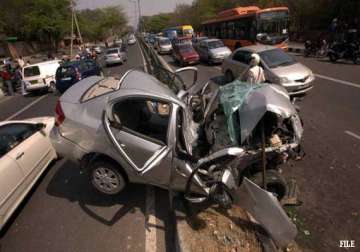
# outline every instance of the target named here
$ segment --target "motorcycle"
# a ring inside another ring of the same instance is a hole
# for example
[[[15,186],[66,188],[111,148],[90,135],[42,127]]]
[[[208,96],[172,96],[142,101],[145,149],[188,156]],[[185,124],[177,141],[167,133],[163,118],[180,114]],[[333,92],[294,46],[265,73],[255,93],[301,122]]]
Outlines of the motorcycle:
[[[312,55],[316,57],[323,57],[327,55],[328,51],[328,44],[326,40],[319,41],[315,41],[307,40],[304,45],[305,48],[304,53],[304,57],[308,57]]]
[[[328,55],[329,58],[331,62],[335,62],[340,59],[350,60],[354,62],[354,64],[360,64],[360,47],[359,42],[347,43],[349,42],[343,42],[339,43],[334,43],[329,50]]]

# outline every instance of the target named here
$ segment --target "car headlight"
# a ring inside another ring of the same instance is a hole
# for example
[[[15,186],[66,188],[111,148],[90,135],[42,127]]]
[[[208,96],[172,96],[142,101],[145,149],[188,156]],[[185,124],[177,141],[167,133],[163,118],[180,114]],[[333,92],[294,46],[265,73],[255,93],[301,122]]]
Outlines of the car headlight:
[[[281,84],[288,83],[290,83],[292,81],[290,80],[286,77],[280,77],[279,79]]]

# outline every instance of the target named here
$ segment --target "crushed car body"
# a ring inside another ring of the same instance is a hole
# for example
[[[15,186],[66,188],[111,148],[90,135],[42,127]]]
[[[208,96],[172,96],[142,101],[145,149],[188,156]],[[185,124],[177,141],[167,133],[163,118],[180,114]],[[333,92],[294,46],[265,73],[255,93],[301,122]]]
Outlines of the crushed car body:
[[[277,199],[281,193],[264,190],[250,180],[258,175],[263,167],[275,174],[277,165],[292,157],[299,146],[303,130],[300,119],[285,90],[280,87],[270,84],[254,86],[236,81],[221,87],[216,87],[210,82],[205,85],[196,82],[197,68],[188,67],[179,70],[173,74],[173,80],[167,86],[152,76],[139,70],[128,71],[121,79],[92,77],[83,80],[68,90],[61,96],[56,108],[56,125],[51,134],[52,142],[60,156],[64,156],[80,164],[89,177],[89,181],[97,191],[110,195],[118,194],[128,182],[149,184],[175,191],[184,192],[187,200],[194,203],[209,200],[224,207],[238,204],[248,211],[265,229],[273,238],[279,247],[284,247],[293,240],[296,234],[296,229],[281,207]],[[186,86],[180,73],[194,71],[194,82]]]

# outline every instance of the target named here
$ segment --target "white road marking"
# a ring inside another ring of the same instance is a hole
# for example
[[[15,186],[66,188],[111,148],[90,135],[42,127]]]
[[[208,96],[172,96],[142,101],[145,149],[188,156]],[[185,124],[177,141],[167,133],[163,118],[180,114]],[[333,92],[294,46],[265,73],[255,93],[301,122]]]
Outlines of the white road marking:
[[[319,78],[324,79],[331,81],[336,82],[340,84],[351,86],[353,87],[360,88],[360,84],[350,82],[334,78],[318,74],[315,74],[315,76]]]
[[[153,252],[157,251],[157,228],[156,230],[157,221],[155,215],[155,192],[153,187],[151,186],[147,186],[146,191],[146,198],[145,223],[146,221],[145,228],[145,251],[148,252]]]
[[[29,104],[19,111],[10,116],[3,121],[6,121],[11,120],[25,111],[36,104],[49,95],[50,94],[47,94],[45,95],[41,97],[40,97],[31,103]]]
[[[360,136],[352,132],[347,130],[346,132],[345,130],[345,134],[346,134],[355,138],[358,140],[360,140]]]

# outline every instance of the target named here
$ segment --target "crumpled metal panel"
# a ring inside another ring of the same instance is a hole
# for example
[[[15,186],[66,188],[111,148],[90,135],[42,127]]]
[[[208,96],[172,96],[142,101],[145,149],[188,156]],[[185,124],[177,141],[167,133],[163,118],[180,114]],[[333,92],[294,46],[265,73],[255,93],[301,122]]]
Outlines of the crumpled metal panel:
[[[287,118],[297,113],[296,111],[291,103],[288,95],[285,89],[277,85],[265,84],[252,84],[236,80],[220,88],[220,103],[222,104],[224,112],[227,117],[228,131],[231,141],[235,144],[240,145],[247,139],[266,112],[269,111],[277,114],[284,118]],[[240,124],[235,122],[235,112],[239,113]]]
[[[276,197],[261,188],[245,177],[241,185],[241,186],[232,193],[233,200],[234,204],[238,205],[250,213],[262,226],[275,242],[278,247],[284,248],[294,241],[297,234],[297,229],[285,212]]]

